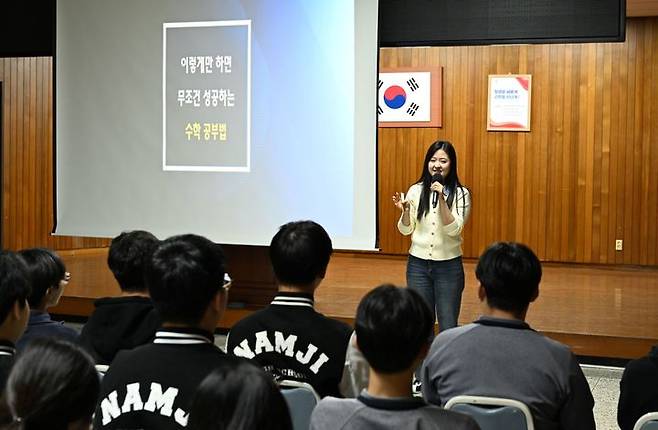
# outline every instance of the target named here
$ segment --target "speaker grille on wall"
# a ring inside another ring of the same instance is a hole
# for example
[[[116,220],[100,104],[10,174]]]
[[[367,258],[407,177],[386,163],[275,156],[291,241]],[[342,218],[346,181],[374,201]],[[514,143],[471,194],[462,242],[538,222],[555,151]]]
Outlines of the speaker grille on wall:
[[[625,0],[380,0],[379,5],[380,46],[459,45],[525,43],[621,42],[625,40]]]

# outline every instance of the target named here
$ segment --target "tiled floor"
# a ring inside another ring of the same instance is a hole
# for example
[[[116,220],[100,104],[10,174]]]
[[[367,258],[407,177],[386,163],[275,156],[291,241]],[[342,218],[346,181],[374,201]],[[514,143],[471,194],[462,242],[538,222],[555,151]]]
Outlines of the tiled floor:
[[[619,430],[616,419],[619,394],[619,382],[623,372],[622,368],[605,367],[582,365],[583,371],[589,383],[595,402],[594,412],[597,430]]]

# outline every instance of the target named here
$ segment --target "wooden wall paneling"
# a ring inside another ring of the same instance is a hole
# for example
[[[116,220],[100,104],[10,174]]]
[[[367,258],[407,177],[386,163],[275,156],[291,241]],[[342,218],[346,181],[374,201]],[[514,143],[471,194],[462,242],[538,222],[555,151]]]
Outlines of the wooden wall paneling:
[[[652,77],[650,80],[651,85],[647,86],[647,90],[650,94],[649,98],[651,109],[651,115],[648,123],[644,126],[649,128],[648,143],[648,159],[649,165],[647,173],[648,175],[647,187],[649,195],[649,202],[647,208],[648,220],[647,243],[647,265],[652,261],[656,261],[656,247],[652,245],[658,242],[656,223],[650,221],[651,218],[658,219],[658,198],[654,192],[658,187],[658,176],[655,172],[655,168],[651,168],[651,166],[658,166],[658,159],[654,142],[658,139],[658,123],[654,116],[658,111],[658,107],[653,106],[654,101],[658,99],[658,86],[655,77],[658,72],[658,43],[658,26],[650,26],[651,36],[650,43],[651,59],[647,66],[647,76]]]
[[[51,70],[50,66],[51,62],[42,58],[38,60],[40,72],[37,79],[39,84],[40,102],[38,103],[39,113],[38,133],[39,147],[42,152],[40,158],[44,158],[46,162],[52,164],[51,146],[52,136],[52,129],[50,125],[52,117],[50,113],[52,102],[50,80]],[[50,229],[44,226],[47,221],[50,217],[49,204],[48,200],[52,200],[53,190],[47,187],[51,184],[49,171],[45,168],[37,168],[37,179],[36,179],[38,194],[43,197],[35,212],[37,221],[34,227],[38,229],[36,242],[44,241],[47,246],[50,246],[47,240]]]
[[[582,121],[582,126],[578,128],[577,137],[575,144],[577,158],[575,163],[577,178],[577,186],[575,190],[576,196],[576,210],[579,215],[575,220],[577,226],[576,231],[575,242],[581,246],[576,246],[575,261],[580,262],[584,261],[584,245],[586,222],[587,215],[585,207],[586,195],[585,185],[586,179],[586,169],[585,162],[587,139],[586,121],[587,111],[586,96],[587,98],[587,51],[584,46],[579,52],[582,67],[578,68],[579,80],[578,91],[579,93],[578,116]]]
[[[528,166],[533,166],[533,168],[519,173],[524,179],[524,199],[527,203],[525,211],[522,218],[514,221],[524,225],[524,233],[518,240],[523,242],[536,249],[536,239],[538,226],[536,212],[538,208],[537,192],[538,188],[538,182],[537,161],[539,157],[540,148],[537,146],[538,140],[538,135],[534,134],[526,133],[528,146],[527,156]],[[540,54],[534,45],[530,51],[528,68],[528,72],[536,76],[535,70]],[[542,92],[539,80],[533,79],[534,105],[541,104],[541,100]],[[534,122],[530,127],[539,129],[541,119],[535,115]],[[496,239],[492,237],[489,237],[488,242]],[[499,71],[495,70],[491,73],[496,73]],[[486,144],[486,142],[482,142],[479,144]],[[500,198],[505,198],[502,194]]]
[[[625,249],[622,255],[624,264],[629,264],[632,260],[632,224],[633,222],[632,215],[634,203],[633,196],[633,169],[634,155],[633,146],[635,142],[634,136],[635,132],[635,110],[636,80],[637,40],[638,42],[637,33],[639,24],[627,30],[627,35],[631,37],[629,41],[628,74],[627,88],[628,94],[628,100],[626,108],[626,136],[624,140],[626,145],[625,150],[626,153],[625,162],[622,172],[625,178],[624,185],[624,194],[623,237],[625,245]]]
[[[594,204],[595,149],[595,139],[596,123],[595,118],[597,106],[596,103],[596,81],[597,71],[596,62],[597,58],[596,54],[597,44],[588,44],[586,51],[587,58],[586,81],[586,97],[587,101],[586,110],[586,147],[584,156],[585,172],[585,191],[586,195],[584,208],[586,216],[584,228],[585,235],[584,240],[584,250],[581,262],[585,262],[590,261],[593,249],[593,236],[592,232],[595,227],[594,216],[595,209]],[[584,142],[578,142],[582,145]]]
[[[648,32],[644,22],[642,22],[642,30],[638,36],[638,50],[636,74],[635,103],[635,121],[633,151],[634,166],[633,171],[634,180],[633,195],[636,213],[636,218],[631,227],[631,260],[638,261],[641,265],[643,260],[646,261],[646,253],[641,252],[646,242],[646,235],[640,235],[641,228],[645,226],[643,217],[646,213],[646,203],[644,189],[644,169],[645,163],[641,160],[646,160],[643,149],[644,143],[643,137],[644,133],[645,117],[645,112],[650,111],[644,107],[644,95],[646,92],[644,75],[646,55],[645,51],[646,47],[645,42]]]
[[[642,157],[642,143],[643,111],[645,110],[643,105],[644,83],[644,62],[645,58],[644,47],[644,30],[638,34],[637,44],[638,43],[636,66],[634,107],[634,118],[633,141],[632,145],[633,151],[633,168],[632,172],[633,178],[633,213],[636,214],[631,223],[630,231],[631,235],[631,253],[630,257],[631,261],[636,261],[640,262],[640,250],[642,246],[643,238],[639,235],[640,227],[643,223],[642,217],[644,206],[644,202],[642,198],[642,188],[643,184],[642,177],[643,166]],[[643,30],[645,26],[643,22],[641,26]]]
[[[644,60],[642,65],[643,77],[642,81],[644,82],[641,95],[642,116],[641,141],[641,154],[640,159],[644,161],[640,163],[641,169],[641,186],[639,189],[642,215],[641,220],[638,224],[637,233],[640,240],[640,246],[638,252],[638,257],[640,264],[647,265],[649,260],[649,241],[650,235],[649,224],[656,224],[656,218],[651,216],[649,209],[652,196],[656,191],[650,191],[650,186],[651,170],[656,169],[647,162],[651,159],[650,155],[651,141],[651,95],[651,83],[656,77],[651,74],[651,68],[656,47],[652,44],[655,27],[647,25],[647,21],[645,19],[644,44]],[[653,221],[649,221],[652,217]]]
[[[547,175],[549,137],[550,129],[552,126],[551,116],[545,113],[541,118],[539,133],[540,140],[538,141],[539,155],[537,160],[538,172],[537,194],[538,206],[538,220],[540,220],[536,233],[536,246],[541,259],[546,259],[547,251],[547,247],[551,240],[547,235],[548,231],[547,224],[548,224],[547,213],[549,195],[547,191],[549,179]],[[549,80],[552,61],[550,45],[541,45],[537,47],[540,54],[540,62],[537,66],[546,71],[539,81],[540,95],[540,108],[541,112],[550,112],[550,106],[553,101],[553,93],[554,83]]]
[[[35,144],[38,149],[45,144],[46,140],[45,130],[47,129],[47,118],[45,115],[47,95],[46,93],[48,86],[41,84],[49,72],[44,67],[45,62],[35,58],[35,70],[36,68],[35,83],[36,102],[35,111]],[[44,192],[44,183],[45,181],[43,169],[36,168],[34,177],[37,190],[41,190],[40,193],[47,196],[49,194]],[[38,226],[42,224],[39,221],[47,217],[43,204],[37,204],[34,210],[34,223],[31,225]],[[36,232],[34,242],[38,240],[39,233]]]
[[[625,140],[627,133],[627,117],[629,66],[628,61],[630,60],[632,39],[631,29],[627,27],[627,40],[620,51],[619,71],[619,77],[618,81],[619,95],[618,112],[619,110],[618,127],[618,141],[619,143],[616,154],[616,168],[617,178],[616,182],[617,188],[615,210],[616,210],[614,238],[623,240],[624,236],[625,190],[626,175],[624,174],[628,149],[628,144]],[[614,263],[619,264],[623,263],[623,253],[619,252],[615,252],[614,257]]]
[[[17,126],[19,131],[18,138],[18,160],[17,183],[17,194],[21,203],[19,210],[18,217],[25,226],[29,226],[29,213],[32,197],[29,192],[34,186],[33,178],[29,178],[29,173],[30,159],[28,158],[29,152],[29,143],[27,133],[29,121],[27,114],[29,107],[29,76],[27,71],[29,68],[29,58],[20,58],[18,65],[18,91],[22,95],[19,99],[19,110],[17,113]],[[22,247],[27,247],[29,243],[30,228],[23,228],[20,232],[20,239]]]
[[[21,177],[21,171],[22,165],[20,162],[20,152],[18,148],[18,144],[22,139],[22,123],[18,121],[22,116],[22,99],[21,95],[22,85],[21,77],[19,73],[20,68],[18,64],[22,63],[22,58],[12,62],[10,78],[12,87],[12,115],[13,141],[11,145],[14,163],[12,174],[12,190],[11,194],[13,201],[13,220],[17,220],[21,216],[22,204],[22,200],[19,189],[20,183],[17,178]],[[14,230],[14,239],[18,245],[22,244],[21,230]],[[12,203],[11,199],[8,203]]]
[[[475,68],[472,76],[476,76],[474,80],[477,84],[472,103],[475,108],[475,114],[470,127],[475,129],[474,138],[469,144],[472,148],[471,153],[472,160],[462,160],[462,165],[470,166],[460,178],[469,190],[471,197],[471,214],[463,233],[463,237],[471,236],[471,240],[463,251],[468,255],[480,255],[482,251],[478,245],[483,242],[484,232],[484,225],[473,221],[474,211],[486,210],[479,205],[483,200],[484,187],[477,187],[476,184],[482,184],[485,179],[483,165],[485,167],[484,146],[476,143],[484,141],[489,133],[486,129],[487,105],[477,102],[477,95],[488,92],[488,81],[486,76],[477,76],[479,70],[484,70],[489,61],[490,51],[484,47],[476,47],[472,54],[475,58]]]
[[[651,95],[649,99],[653,102],[658,99],[658,79],[655,78],[658,76],[658,55],[655,50],[658,50],[658,25],[651,25],[651,31],[652,35],[651,40],[651,49],[652,55],[651,72],[648,76],[652,76],[651,83]],[[648,186],[650,201],[648,211],[649,217],[654,214],[654,220],[658,217],[658,198],[655,191],[658,190],[658,177],[654,168],[650,168],[649,175],[649,182]],[[654,244],[658,243],[658,229],[655,221],[647,220],[649,224],[647,264],[653,264],[653,262],[658,261],[657,248]],[[651,105],[652,118],[650,127],[651,131],[650,136],[650,142],[654,142],[658,141],[658,122],[654,117],[658,112],[658,107]],[[658,166],[658,148],[654,143],[649,145],[650,157],[650,166]]]
[[[631,168],[628,172],[632,177],[632,205],[628,214],[627,232],[631,234],[628,261],[640,261],[639,252],[641,244],[641,240],[639,236],[639,225],[641,225],[642,203],[640,189],[641,184],[642,162],[641,163],[642,112],[643,108],[642,103],[644,87],[643,83],[644,41],[643,34],[645,29],[644,20],[641,20],[636,38],[637,47],[636,52],[634,94],[632,107],[634,116],[631,147],[633,154],[631,158],[633,163]]]
[[[619,112],[620,90],[619,80],[620,72],[620,62],[616,60],[621,57],[623,44],[609,44],[611,61],[611,75],[605,92],[610,94],[610,116],[609,120],[610,126],[609,140],[610,152],[609,170],[602,173],[608,177],[609,184],[608,215],[607,231],[603,232],[604,237],[606,257],[603,261],[609,264],[614,264],[616,256],[616,252],[614,248],[614,242],[616,234],[616,204],[618,189],[618,174],[617,167],[619,147],[619,125],[620,117]]]
[[[581,96],[580,85],[581,79],[578,72],[581,67],[582,49],[582,45],[576,45],[572,53],[572,61],[573,69],[572,73],[574,80],[571,87],[572,105],[572,118],[570,119],[571,135],[571,140],[566,142],[567,150],[571,152],[571,157],[569,165],[563,168],[563,174],[567,174],[569,178],[568,187],[568,200],[569,208],[568,227],[569,231],[568,240],[569,245],[568,256],[569,261],[576,261],[578,239],[577,232],[583,228],[579,223],[582,221],[583,213],[579,212],[578,203],[582,195],[578,187],[579,163],[579,140],[581,127],[585,125],[580,122],[581,114],[580,110]]]
[[[85,238],[55,237],[50,236],[53,220],[52,194],[53,190],[52,149],[52,59],[44,57],[33,57],[29,58],[0,58],[0,79],[4,82],[5,90],[4,98],[3,197],[3,246],[12,249],[39,246],[45,246],[57,249],[86,248],[107,245],[108,241],[103,239]]]
[[[10,192],[8,180],[10,166],[7,162],[11,149],[10,141],[13,129],[9,127],[11,120],[10,102],[12,99],[12,89],[8,78],[10,73],[10,63],[5,59],[0,59],[0,72],[2,72],[3,88],[3,144],[2,148],[3,154],[3,160],[2,173],[3,177],[2,190],[2,195],[3,203],[2,208],[3,212],[2,217],[2,226],[3,231],[2,235],[3,245],[7,242],[10,231],[8,227],[8,218],[7,214],[9,210],[8,205],[8,197]]]
[[[634,17],[657,16],[658,14],[658,3],[654,0],[626,0],[626,13],[627,17]]]
[[[588,155],[588,160],[591,160],[592,214],[592,228],[590,229],[591,239],[591,250],[590,255],[586,255],[587,261],[597,261],[600,255],[601,207],[601,203],[604,191],[602,188],[601,169],[603,161],[602,146],[603,101],[603,86],[604,82],[603,71],[603,63],[604,57],[603,52],[604,44],[595,44],[595,73],[601,74],[592,84],[594,95],[592,98],[594,105],[594,109],[590,114],[593,124],[591,136],[592,142],[591,155]]]
[[[609,215],[608,211],[610,198],[610,177],[608,173],[610,169],[610,95],[609,86],[611,69],[610,44],[598,47],[598,60],[597,69],[602,70],[602,79],[597,80],[596,92],[598,99],[597,103],[600,107],[596,120],[599,127],[597,140],[598,150],[600,154],[599,172],[594,176],[599,182],[599,188],[601,192],[598,198],[598,217],[595,218],[597,227],[593,235],[596,245],[591,258],[596,261],[607,262],[607,251],[611,243],[607,237]]]
[[[17,116],[16,112],[18,108],[17,87],[16,77],[17,61],[8,62],[7,86],[9,87],[9,108],[7,117],[9,122],[7,128],[10,132],[9,140],[4,143],[9,156],[5,158],[4,163],[7,168],[5,175],[7,180],[5,181],[8,194],[5,208],[9,209],[10,218],[6,220],[4,224],[8,227],[12,221],[16,218],[19,205],[18,197],[16,194],[16,185],[13,180],[16,176],[17,165],[8,161],[16,159],[16,142],[18,133],[18,129],[15,125]],[[7,239],[13,239],[15,242],[17,233],[15,229],[11,229],[9,234],[4,237]]]
[[[37,126],[38,112],[37,97],[38,88],[37,77],[37,58],[30,58],[27,62],[29,65],[29,102],[28,115],[29,126],[28,137],[28,144],[29,150],[27,160],[36,158],[39,144],[37,140]],[[30,196],[28,213],[26,213],[27,223],[30,226],[39,224],[36,214],[37,208],[41,206],[38,201],[37,193],[31,193],[30,189],[38,189],[37,174],[37,163],[28,163],[28,176],[30,180],[29,188],[23,190]],[[30,229],[27,238],[27,243],[34,243],[37,239],[35,229]]]
[[[14,100],[15,101],[13,115],[13,127],[15,131],[15,138],[12,145],[16,162],[13,173],[13,194],[15,202],[14,219],[16,220],[22,217],[23,199],[23,195],[20,191],[20,186],[21,182],[16,179],[23,178],[22,173],[23,168],[22,157],[22,151],[19,151],[18,144],[22,144],[23,130],[22,123],[23,101],[22,92],[23,88],[22,75],[22,66],[24,59],[21,58],[14,62],[14,67],[12,67],[13,91],[15,95]],[[22,234],[25,230],[20,230],[16,232],[16,239],[18,244],[22,246],[23,240]]]
[[[562,79],[564,75],[565,57],[557,45],[550,48],[550,53],[553,64],[549,72],[549,82],[558,82],[550,92],[552,99],[550,107],[552,122],[549,132],[547,188],[548,203],[547,212],[547,236],[546,259],[553,260],[559,259],[561,250],[558,244],[561,239],[560,222],[560,214],[562,206],[561,186],[562,180],[559,170],[561,163],[562,151],[558,143],[563,141],[563,119],[561,115],[561,110],[564,105],[564,83]]]
[[[558,259],[566,261],[569,257],[571,236],[569,227],[573,222],[559,222],[559,220],[566,220],[570,218],[569,207],[570,209],[569,201],[571,197],[569,168],[571,161],[572,152],[570,147],[570,143],[572,139],[572,127],[571,127],[573,104],[571,87],[572,88],[573,45],[566,45],[562,54],[564,57],[564,72],[559,78],[562,83],[563,103],[561,117],[558,113],[558,120],[561,124],[561,135],[562,141],[567,143],[560,146],[561,158],[559,162],[560,168],[556,179],[560,184],[557,200],[559,201],[560,210],[555,221],[559,226],[560,233],[559,238],[559,248]]]
[[[426,145],[434,138],[445,138],[454,142],[460,156],[460,177],[472,189],[474,210],[465,231],[464,252],[467,257],[476,257],[490,241],[513,239],[529,243],[543,260],[588,263],[658,265],[658,243],[655,222],[658,203],[653,195],[657,182],[655,145],[651,145],[658,121],[658,100],[656,79],[658,18],[629,19],[626,43],[508,46],[446,47],[382,49],[381,66],[431,63],[444,66],[444,128],[434,130],[398,129],[397,133],[380,136],[380,152],[395,147],[399,156],[405,145],[414,147],[418,158],[422,157]],[[494,73],[525,73],[533,74],[532,131],[528,133],[493,133],[483,131],[486,108],[486,75]],[[386,236],[398,234],[395,229],[381,230],[382,251],[404,255],[407,244]],[[395,177],[389,186],[407,188],[402,177]],[[624,251],[614,251],[614,239],[624,239]],[[416,162],[398,157],[397,162],[417,166]]]

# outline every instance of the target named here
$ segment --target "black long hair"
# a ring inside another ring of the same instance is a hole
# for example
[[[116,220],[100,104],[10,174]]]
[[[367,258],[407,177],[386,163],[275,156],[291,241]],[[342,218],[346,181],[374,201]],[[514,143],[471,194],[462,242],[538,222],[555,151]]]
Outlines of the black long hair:
[[[417,182],[423,185],[417,212],[417,219],[420,220],[426,215],[429,210],[429,198],[431,191],[432,176],[429,172],[428,167],[429,162],[433,155],[439,150],[444,150],[450,161],[450,170],[444,180],[443,186],[448,190],[447,206],[451,209],[455,198],[457,188],[463,188],[459,180],[458,173],[458,165],[456,152],[453,145],[448,141],[443,141],[439,140],[432,143],[427,150],[422,167],[421,175]],[[464,198],[464,192],[462,192],[462,198]]]
[[[24,351],[20,353],[9,375],[4,395],[0,407],[0,428],[5,429],[20,429],[24,430],[39,429],[65,430],[72,422],[90,423],[96,404],[100,389],[100,380],[91,358],[80,347],[65,341],[48,338],[38,338],[29,343]]]
[[[282,395],[270,376],[265,373],[263,369],[247,361],[241,360],[224,364],[216,369],[207,376],[198,387],[191,403],[188,425],[189,430],[292,430],[292,424],[287,405]]]
[[[49,288],[56,288],[65,277],[66,268],[62,260],[54,251],[44,248],[32,248],[22,250],[18,253],[26,263],[32,284],[32,290],[30,296],[28,296],[28,302],[31,308],[36,308],[41,305]]]

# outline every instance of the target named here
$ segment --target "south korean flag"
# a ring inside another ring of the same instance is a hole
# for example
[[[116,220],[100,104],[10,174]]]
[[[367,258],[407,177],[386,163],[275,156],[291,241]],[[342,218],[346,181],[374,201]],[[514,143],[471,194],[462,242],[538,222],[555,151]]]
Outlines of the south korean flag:
[[[383,122],[425,122],[431,119],[430,105],[431,83],[431,72],[405,72],[403,73],[380,73],[378,84],[378,121]]]

